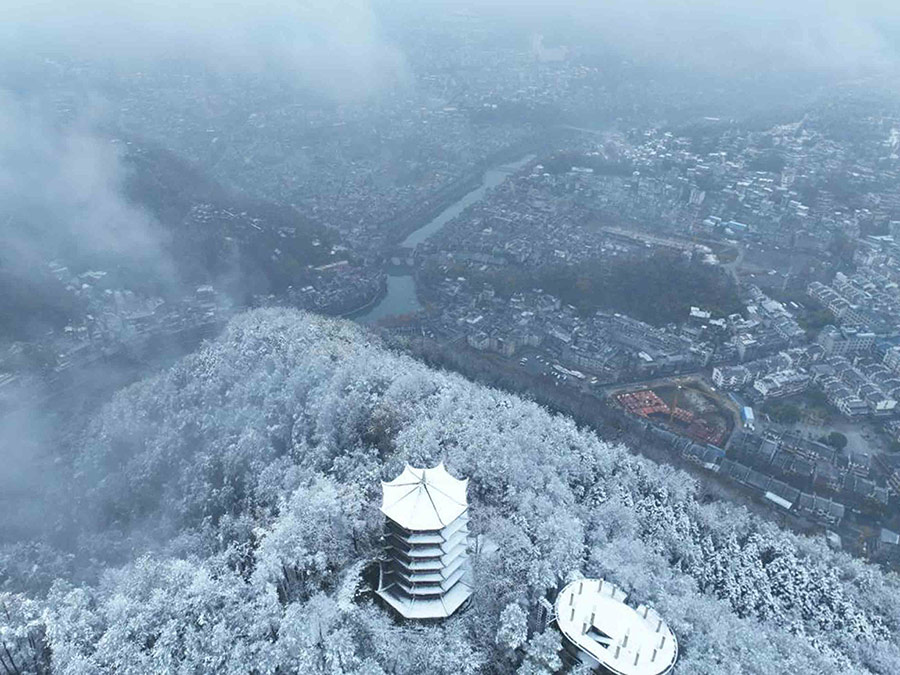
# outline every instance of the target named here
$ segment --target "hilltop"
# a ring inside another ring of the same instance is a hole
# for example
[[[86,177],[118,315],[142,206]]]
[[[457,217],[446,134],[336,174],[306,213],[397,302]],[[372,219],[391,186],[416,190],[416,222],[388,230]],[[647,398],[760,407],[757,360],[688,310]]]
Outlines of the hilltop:
[[[123,390],[69,439],[61,464],[66,480],[47,498],[61,503],[44,544],[0,545],[0,636],[8,652],[0,660],[8,672],[86,672],[545,673],[555,668],[556,633],[539,625],[537,607],[567,579],[580,574],[607,578],[663,614],[681,643],[680,673],[900,673],[900,581],[816,541],[784,531],[728,503],[700,503],[697,483],[685,473],[639,458],[531,402],[429,368],[383,347],[375,337],[356,325],[286,310],[257,310],[235,318],[221,336],[167,371]],[[397,476],[406,462],[431,467],[440,460],[454,476],[469,478],[470,529],[485,545],[473,555],[476,591],[470,608],[441,625],[399,625],[364,592],[354,593],[363,564],[379,554],[381,480]]]

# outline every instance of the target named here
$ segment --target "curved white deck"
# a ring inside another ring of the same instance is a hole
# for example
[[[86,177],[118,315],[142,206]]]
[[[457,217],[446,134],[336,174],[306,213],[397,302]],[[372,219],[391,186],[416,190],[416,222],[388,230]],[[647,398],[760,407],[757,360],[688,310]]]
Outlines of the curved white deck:
[[[663,675],[670,672],[677,658],[678,648],[675,636],[662,619],[654,610],[642,605],[635,609],[625,604],[626,594],[614,584],[597,579],[584,579],[567,584],[556,599],[556,619],[560,630],[584,663],[594,661],[616,675]]]

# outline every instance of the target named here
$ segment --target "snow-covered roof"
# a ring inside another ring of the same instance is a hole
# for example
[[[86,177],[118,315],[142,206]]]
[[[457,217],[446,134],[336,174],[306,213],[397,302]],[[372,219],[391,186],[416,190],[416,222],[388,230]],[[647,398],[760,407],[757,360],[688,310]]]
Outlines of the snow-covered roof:
[[[472,591],[468,583],[463,581],[452,587],[448,592],[441,596],[423,597],[412,596],[406,597],[379,590],[379,595],[406,619],[441,619],[449,617],[459,609],[471,595]]]
[[[670,672],[677,658],[678,651],[676,638],[660,616],[653,610],[643,605],[635,609],[625,603],[626,594],[612,583],[599,579],[582,579],[568,584],[557,597],[555,610],[558,626],[565,637],[579,649],[615,675],[660,675]]]
[[[447,526],[467,510],[467,480],[459,480],[450,475],[442,463],[431,469],[416,468],[407,464],[401,474],[392,481],[382,483],[383,493],[382,512],[395,523],[408,530],[417,531],[440,530]]]

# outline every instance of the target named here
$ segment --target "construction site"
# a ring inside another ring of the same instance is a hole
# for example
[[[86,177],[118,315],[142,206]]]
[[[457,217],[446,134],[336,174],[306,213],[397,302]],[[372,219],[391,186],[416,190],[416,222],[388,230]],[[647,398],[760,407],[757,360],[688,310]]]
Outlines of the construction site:
[[[692,439],[698,442],[723,447],[730,435],[735,423],[735,416],[723,403],[697,386],[686,384],[668,384],[650,388],[620,392],[613,395],[614,401],[628,414],[645,418],[674,432]]]

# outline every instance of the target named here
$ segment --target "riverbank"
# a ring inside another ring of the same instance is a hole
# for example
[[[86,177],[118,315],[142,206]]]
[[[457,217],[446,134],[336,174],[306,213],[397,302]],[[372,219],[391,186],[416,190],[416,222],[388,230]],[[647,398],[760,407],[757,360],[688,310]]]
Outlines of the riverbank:
[[[413,248],[435,234],[469,207],[482,199],[489,190],[505,181],[508,176],[536,158],[534,152],[521,156],[522,147],[518,146],[495,156],[500,163],[493,163],[478,174],[479,178],[474,184],[466,182],[467,189],[456,191],[458,195],[455,200],[443,203],[441,209],[429,220],[423,224],[419,222],[417,227],[406,235],[400,246]],[[388,272],[386,290],[379,301],[341,315],[365,323],[370,323],[386,317],[410,314],[420,311],[423,307],[416,285],[415,270],[405,270],[394,274]]]
[[[493,154],[480,164],[469,174],[456,180],[422,203],[402,214],[382,223],[385,228],[391,230],[388,236],[388,241],[393,244],[402,246],[410,236],[427,225],[474,190],[483,182],[485,173],[502,165],[529,155],[537,155],[550,145],[546,138],[536,137],[530,140],[504,149]]]
[[[353,320],[364,315],[384,300],[388,292],[388,282],[385,277],[380,285],[378,292],[368,301],[358,308],[336,315],[340,318]]]
[[[392,275],[388,274],[386,282],[386,293],[381,300],[365,312],[356,315],[354,319],[360,323],[369,324],[374,323],[384,318],[415,314],[424,308],[418,297],[415,277],[410,274],[402,274]]]

